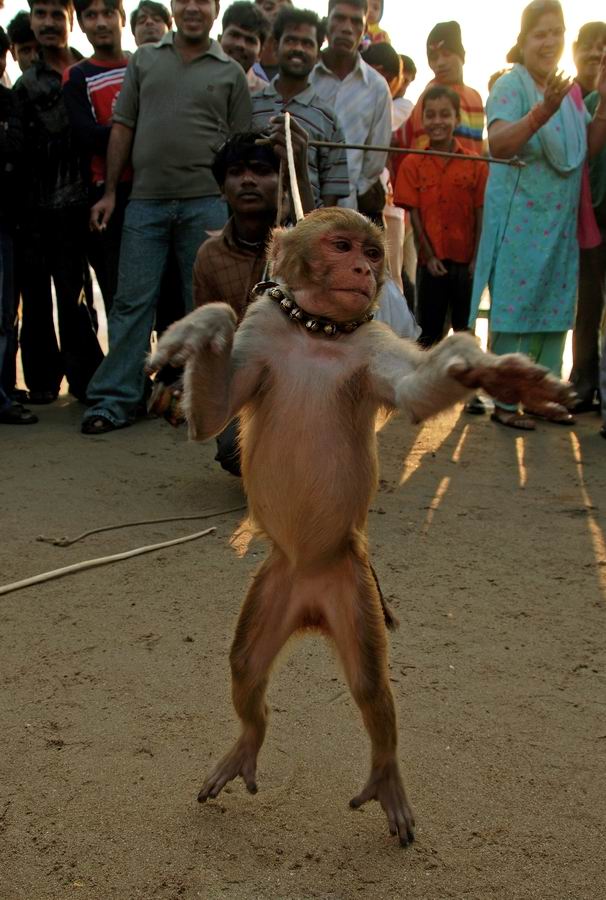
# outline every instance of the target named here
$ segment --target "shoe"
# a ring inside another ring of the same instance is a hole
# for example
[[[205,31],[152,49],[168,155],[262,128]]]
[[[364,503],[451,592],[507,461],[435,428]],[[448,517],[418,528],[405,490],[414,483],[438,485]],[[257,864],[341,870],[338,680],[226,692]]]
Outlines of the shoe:
[[[101,415],[94,416],[84,419],[81,426],[81,433],[87,435],[101,435],[125,427],[122,425],[116,425],[107,418]]]
[[[28,402],[35,405],[47,405],[52,403],[56,400],[58,395],[51,391],[28,391]]]
[[[486,413],[486,408],[481,398],[476,395],[465,405],[465,412],[474,415],[482,415]]]
[[[530,431],[535,430],[536,426],[533,420],[528,416],[517,411],[512,411],[496,407],[495,410],[490,416],[491,420],[503,426],[520,430]]]
[[[13,402],[9,408],[0,414],[0,424],[28,425],[37,423],[39,421],[37,416],[28,409],[24,408],[21,404]]]
[[[575,414],[595,412],[593,413],[600,413],[600,403],[596,401],[592,400],[584,400],[575,405],[573,410]]]

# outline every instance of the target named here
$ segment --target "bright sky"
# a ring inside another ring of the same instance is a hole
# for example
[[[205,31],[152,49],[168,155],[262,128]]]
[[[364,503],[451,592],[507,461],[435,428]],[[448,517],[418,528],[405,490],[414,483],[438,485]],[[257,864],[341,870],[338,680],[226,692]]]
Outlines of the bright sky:
[[[461,0],[457,3],[450,0],[431,0],[419,7],[417,2],[405,0],[385,0],[385,13],[381,24],[390,34],[394,48],[414,58],[419,70],[417,80],[410,89],[409,96],[414,100],[431,75],[426,63],[425,44],[427,35],[435,23],[455,18],[460,22],[467,55],[464,81],[485,95],[487,82],[491,74],[504,66],[506,53],[515,42],[518,33],[521,12],[526,3],[515,0]],[[583,22],[606,19],[606,5],[603,0],[564,0],[563,4],[567,27],[567,50],[561,66],[573,73],[570,45]],[[16,12],[27,7],[27,0],[4,0],[4,9],[0,9],[0,24],[5,26]],[[320,14],[325,14],[328,0],[302,0],[295,5],[313,9]],[[90,51],[89,45],[75,24],[72,44],[87,56]],[[134,49],[134,42],[127,26],[124,43],[125,49]],[[137,0],[124,0],[127,14],[137,5]],[[18,77],[18,69],[9,62],[9,74],[13,79]],[[223,2],[223,8],[230,4]]]

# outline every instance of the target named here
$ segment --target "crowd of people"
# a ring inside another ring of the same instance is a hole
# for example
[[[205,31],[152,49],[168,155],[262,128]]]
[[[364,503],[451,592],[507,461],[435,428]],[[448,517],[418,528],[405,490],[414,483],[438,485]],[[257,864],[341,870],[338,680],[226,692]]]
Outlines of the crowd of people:
[[[390,274],[377,315],[398,331],[430,348],[450,330],[473,330],[486,287],[490,294],[489,345],[494,353],[525,352],[560,376],[566,334],[573,328],[573,383],[579,397],[576,412],[599,410],[600,396],[606,397],[606,353],[600,373],[600,350],[606,281],[606,22],[586,23],[573,44],[577,78],[568,80],[557,69],[564,47],[565,23],[559,0],[534,0],[523,12],[520,31],[504,67],[492,77],[486,110],[480,92],[464,82],[465,46],[458,22],[439,22],[429,31],[425,51],[434,76],[414,105],[405,95],[417,72],[412,58],[397,51],[382,26],[383,0],[328,0],[325,20],[287,0],[236,0],[223,11],[219,39],[209,37],[220,10],[214,0],[172,0],[170,10],[156,0],[141,0],[129,22],[138,49],[131,55],[121,48],[126,16],[121,0],[28,0],[30,10],[19,12],[0,33],[0,401],[0,424],[36,424],[31,407],[54,402],[65,377],[69,392],[83,404],[82,433],[97,436],[132,424],[150,408],[161,409],[175,372],[164,372],[154,385],[143,369],[153,331],[160,332],[195,306],[219,300],[230,303],[241,320],[255,284],[266,276],[265,249],[272,226],[292,218],[291,199],[278,174],[286,157],[284,112],[291,113],[296,172],[304,211],[338,205],[357,209],[387,231]],[[497,425],[533,430],[537,413],[499,404],[491,415]],[[227,470],[238,473],[236,428],[218,437],[218,459]],[[91,269],[99,286],[108,321],[108,353],[104,355],[98,339]],[[92,48],[86,59],[68,44],[74,16]],[[9,51],[23,73],[11,88],[4,72]],[[573,414],[554,408],[552,423],[572,424]],[[16,354],[20,353],[26,390],[17,390]],[[470,414],[486,411],[481,397],[466,405]],[[490,164],[477,157],[489,155],[502,161]]]

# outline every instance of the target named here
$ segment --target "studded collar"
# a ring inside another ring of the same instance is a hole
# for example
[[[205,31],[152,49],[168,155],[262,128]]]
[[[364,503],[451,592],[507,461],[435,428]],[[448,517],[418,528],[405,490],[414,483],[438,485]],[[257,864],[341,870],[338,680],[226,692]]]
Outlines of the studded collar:
[[[327,317],[313,316],[298,306],[292,294],[287,287],[272,281],[264,281],[257,284],[252,291],[253,297],[267,296],[278,304],[283,313],[292,321],[303,326],[308,331],[321,334],[327,337],[334,337],[341,333],[347,334],[351,333],[361,326],[374,318],[373,313],[367,313],[360,319],[343,323],[337,322]]]

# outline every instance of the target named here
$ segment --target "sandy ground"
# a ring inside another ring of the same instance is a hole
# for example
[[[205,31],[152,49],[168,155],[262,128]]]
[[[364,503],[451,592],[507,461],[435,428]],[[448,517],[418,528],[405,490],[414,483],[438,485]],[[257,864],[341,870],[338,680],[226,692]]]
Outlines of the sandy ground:
[[[394,845],[377,804],[353,813],[346,804],[365,779],[369,753],[365,734],[328,645],[313,636],[292,643],[274,678],[270,692],[271,722],[259,769],[259,795],[250,797],[239,782],[217,800],[200,807],[195,799],[205,773],[237,734],[230,704],[227,655],[240,601],[265,548],[255,542],[240,559],[228,543],[240,516],[219,515],[214,536],[0,597],[0,897],[4,900],[55,898],[174,900],[178,898],[404,898],[408,900],[605,898],[606,794],[605,588],[606,444],[597,434],[598,419],[585,416],[573,431],[542,424],[534,435],[522,436],[456,411],[418,429],[394,420],[380,435],[382,482],[369,518],[375,568],[403,624],[391,641],[391,673],[399,715],[400,758],[418,823],[417,842],[405,851]],[[199,530],[205,523],[181,522],[102,533],[66,549],[37,541],[38,535],[61,536],[112,523],[225,509],[243,502],[239,483],[216,468],[212,447],[187,444],[183,433],[155,420],[97,439],[78,434],[81,408],[63,396],[52,408],[42,408],[37,428],[2,428],[2,582]]]

